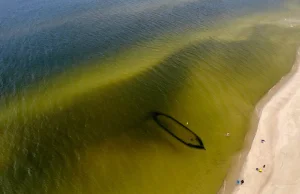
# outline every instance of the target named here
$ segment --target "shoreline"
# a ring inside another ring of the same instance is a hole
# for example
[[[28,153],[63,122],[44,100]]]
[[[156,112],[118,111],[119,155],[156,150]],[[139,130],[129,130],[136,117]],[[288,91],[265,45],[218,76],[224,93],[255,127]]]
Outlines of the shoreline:
[[[262,98],[256,105],[254,110],[252,114],[249,126],[249,129],[246,134],[244,141],[243,148],[237,153],[232,157],[232,161],[230,167],[221,187],[218,192],[218,194],[232,194],[237,187],[236,180],[240,178],[243,173],[245,167],[247,157],[253,145],[253,142],[256,136],[262,112],[265,107],[276,94],[277,93],[288,84],[291,79],[297,72],[300,68],[300,48],[298,48],[296,52],[294,63],[290,71],[279,80]]]

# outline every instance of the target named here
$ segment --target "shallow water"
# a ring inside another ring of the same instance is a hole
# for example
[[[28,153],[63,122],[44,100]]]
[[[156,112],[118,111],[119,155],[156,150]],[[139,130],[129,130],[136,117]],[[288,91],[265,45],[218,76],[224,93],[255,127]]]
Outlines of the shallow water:
[[[241,148],[254,105],[292,66],[300,35],[297,22],[300,18],[296,4],[282,4],[276,1],[265,3],[254,1],[245,5],[240,1],[213,1],[209,3],[188,0],[166,1],[87,1],[66,1],[53,1],[43,4],[39,1],[7,2],[0,10],[0,70],[1,103],[0,122],[1,133],[0,142],[1,193],[157,193],[216,193],[229,167],[231,156]],[[153,111],[163,112],[177,119],[202,138],[206,150],[192,149],[182,144],[159,127],[150,116]],[[231,135],[226,137],[228,131]]]

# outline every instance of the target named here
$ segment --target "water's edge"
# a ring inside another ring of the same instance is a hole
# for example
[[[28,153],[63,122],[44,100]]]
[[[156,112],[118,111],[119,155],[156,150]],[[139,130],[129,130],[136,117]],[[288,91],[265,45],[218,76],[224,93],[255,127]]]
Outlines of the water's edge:
[[[232,161],[229,169],[225,179],[224,179],[223,183],[218,192],[218,194],[231,194],[236,186],[236,180],[240,178],[239,176],[242,170],[243,165],[246,161],[246,158],[252,146],[252,143],[256,134],[258,125],[260,118],[262,110],[269,101],[283,86],[287,84],[292,77],[297,71],[300,67],[300,64],[298,60],[300,57],[300,46],[296,52],[294,63],[289,73],[283,76],[264,96],[257,104],[252,115],[250,122],[249,128],[245,137],[243,149],[237,153],[232,157]]]

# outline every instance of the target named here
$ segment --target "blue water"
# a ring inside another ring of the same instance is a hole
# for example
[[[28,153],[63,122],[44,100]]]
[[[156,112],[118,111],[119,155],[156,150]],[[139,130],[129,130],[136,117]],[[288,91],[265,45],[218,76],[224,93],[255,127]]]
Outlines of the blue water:
[[[37,0],[27,1],[5,1],[0,2],[0,80],[1,96],[15,92],[35,82],[47,79],[51,75],[60,73],[71,67],[77,66],[88,60],[95,59],[101,60],[104,56],[111,55],[136,43],[151,39],[167,32],[175,32],[180,33],[200,27],[204,30],[219,20],[232,17],[236,17],[243,12],[265,7],[279,4],[275,0],[266,2],[254,1],[206,1],[178,0],[174,1],[166,0],[153,0],[135,1],[131,0],[97,1],[52,1],[46,2]]]

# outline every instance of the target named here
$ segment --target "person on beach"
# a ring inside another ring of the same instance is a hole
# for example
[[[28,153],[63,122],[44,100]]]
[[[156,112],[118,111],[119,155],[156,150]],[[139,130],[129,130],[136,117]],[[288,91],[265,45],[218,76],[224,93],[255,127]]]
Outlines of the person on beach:
[[[240,184],[240,180],[237,180],[236,183],[239,184]]]
[[[265,166],[267,165],[263,165],[263,168],[267,167]]]
[[[257,171],[260,169],[256,168],[256,172]]]
[[[266,141],[263,139],[262,138],[261,143],[264,143]]]
[[[241,185],[245,184],[244,183],[244,180],[241,180]]]

